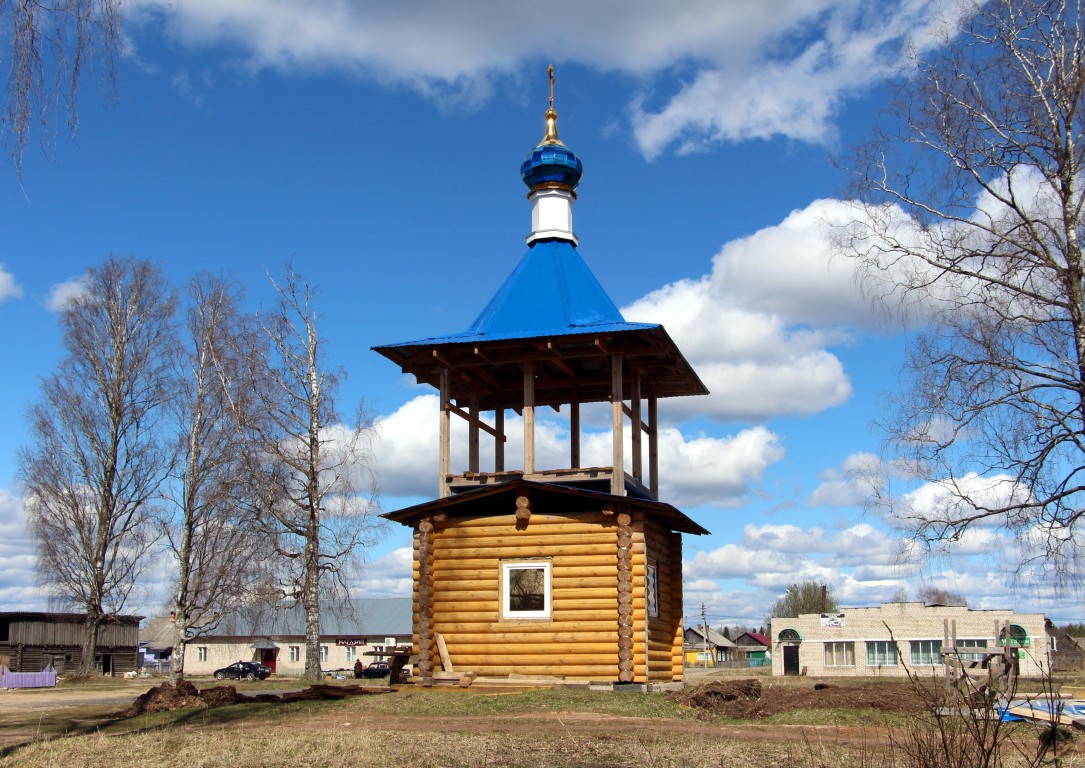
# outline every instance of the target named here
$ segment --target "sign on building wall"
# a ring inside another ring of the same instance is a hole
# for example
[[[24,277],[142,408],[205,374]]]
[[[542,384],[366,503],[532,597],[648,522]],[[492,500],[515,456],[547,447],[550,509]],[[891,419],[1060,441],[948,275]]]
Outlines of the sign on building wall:
[[[830,614],[821,614],[820,623],[821,627],[845,627],[845,615],[841,613],[834,615]]]
[[[367,645],[366,638],[337,638],[335,642],[336,646],[354,647]]]

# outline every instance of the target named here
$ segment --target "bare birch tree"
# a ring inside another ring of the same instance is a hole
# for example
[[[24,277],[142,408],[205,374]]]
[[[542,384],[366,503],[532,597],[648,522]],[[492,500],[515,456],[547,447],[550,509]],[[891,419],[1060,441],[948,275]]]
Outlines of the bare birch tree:
[[[250,476],[260,496],[257,517],[285,564],[283,582],[284,596],[300,603],[305,613],[306,635],[305,679],[320,680],[320,597],[345,586],[344,571],[375,540],[381,529],[375,510],[376,487],[369,452],[372,423],[360,414],[352,426],[341,424],[335,403],[337,377],[324,358],[323,342],[318,333],[313,291],[300,276],[288,269],[282,284],[271,281],[277,293],[277,305],[260,320],[269,345],[264,382],[255,389],[261,401],[257,410],[263,417],[249,427]]]
[[[58,601],[85,611],[86,625],[78,674],[88,674],[94,670],[96,641],[104,616],[122,611],[156,538],[153,516],[159,501],[160,487],[170,467],[172,451],[163,428],[166,406],[173,394],[172,364],[174,299],[159,269],[147,261],[112,259],[88,271],[83,292],[68,301],[61,314],[66,354],[55,373],[42,381],[42,396],[29,412],[31,442],[20,451],[20,476],[26,487],[29,526],[36,544],[38,576]]]
[[[923,313],[926,326],[915,338],[900,394],[885,425],[893,454],[935,493],[935,503],[902,505],[897,497],[892,511],[930,546],[957,540],[971,527],[1001,525],[1015,532],[1023,543],[1022,557],[1067,564],[1073,562],[1085,501],[1085,271],[1081,248],[1085,135],[1085,43],[1080,0],[993,0],[965,3],[948,23],[939,53],[918,61],[902,97],[871,142],[860,148],[857,170],[860,217],[845,239],[846,252],[860,261],[864,288],[876,299],[904,300]]]
[[[52,136],[60,103],[69,126],[73,131],[77,122],[76,93],[80,80],[89,60],[99,55],[105,63],[104,74],[112,85],[114,73],[114,58],[121,45],[121,2],[117,0],[55,0],[46,4],[35,0],[6,0],[0,8],[0,28],[11,42],[5,103],[3,110],[4,137],[11,148],[11,156],[17,172],[21,175],[23,156],[35,126],[43,133],[43,141]]]
[[[239,311],[237,291],[223,278],[200,273],[190,283],[175,406],[178,456],[172,494],[173,508],[167,514],[165,529],[167,545],[177,563],[178,575],[172,606],[175,634],[170,673],[175,680],[184,676],[184,655],[188,641],[213,628],[220,619],[248,598],[259,563],[263,539],[247,519],[248,483],[244,480],[243,433],[254,403],[252,381],[246,375],[244,352],[252,346],[243,340],[252,331]]]

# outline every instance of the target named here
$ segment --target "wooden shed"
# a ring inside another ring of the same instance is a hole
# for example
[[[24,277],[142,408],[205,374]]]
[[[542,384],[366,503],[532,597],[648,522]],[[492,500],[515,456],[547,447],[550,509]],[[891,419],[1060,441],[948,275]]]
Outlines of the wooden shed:
[[[699,534],[707,532],[671,505],[554,484],[519,479],[440,499],[390,514],[391,519],[414,527],[415,632],[421,675],[431,678],[436,671],[473,671],[482,676],[553,676],[571,679],[629,682],[670,682],[682,679],[682,629],[681,532]]]
[[[533,209],[528,252],[466,332],[373,348],[440,393],[438,499],[385,515],[414,529],[414,636],[420,674],[429,681],[469,671],[481,676],[546,676],[625,683],[682,680],[682,535],[708,532],[659,496],[658,399],[708,393],[661,324],[626,322],[577,252],[571,211],[582,163],[558,138],[551,79],[551,105],[546,114],[546,134],[520,167]],[[581,458],[581,404],[609,403],[611,464],[584,467]],[[567,422],[568,466],[539,467],[535,449],[536,409],[549,408]],[[506,467],[507,410],[522,416],[523,463],[515,468]],[[466,421],[466,468],[452,472],[451,417]],[[493,467],[481,467],[483,433],[491,438]]]
[[[86,617],[80,614],[25,612],[0,612],[0,666],[6,666],[11,672],[38,672],[50,665],[59,673],[76,670],[82,658],[82,641]],[[95,652],[95,666],[102,674],[113,675],[135,670],[137,666],[139,624],[142,616],[113,616],[103,619]]]

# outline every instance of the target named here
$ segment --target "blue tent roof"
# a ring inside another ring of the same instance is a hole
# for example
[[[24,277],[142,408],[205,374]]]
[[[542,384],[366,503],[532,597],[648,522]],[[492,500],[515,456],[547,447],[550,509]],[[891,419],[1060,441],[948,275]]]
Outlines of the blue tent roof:
[[[642,330],[658,328],[658,324],[630,323],[625,320],[571,243],[562,239],[536,243],[465,332],[450,335],[380,346],[389,347],[447,344],[596,332]]]

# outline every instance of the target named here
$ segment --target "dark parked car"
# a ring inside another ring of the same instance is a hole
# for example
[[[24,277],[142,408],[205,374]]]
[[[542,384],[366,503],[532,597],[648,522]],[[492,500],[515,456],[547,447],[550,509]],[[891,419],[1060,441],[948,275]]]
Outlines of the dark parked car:
[[[271,674],[271,670],[262,664],[255,662],[250,662],[240,661],[227,667],[215,671],[213,676],[217,679],[244,679],[248,680],[265,679]]]
[[[388,664],[384,662],[377,661],[372,663],[365,669],[363,674],[365,678],[382,678],[390,675],[390,670]]]

